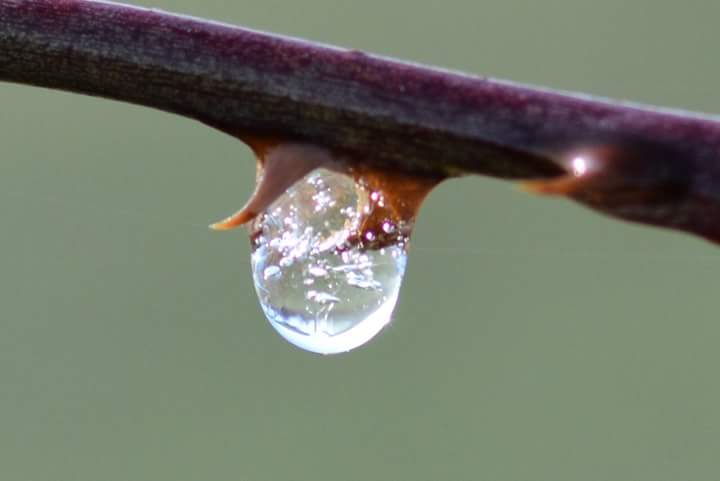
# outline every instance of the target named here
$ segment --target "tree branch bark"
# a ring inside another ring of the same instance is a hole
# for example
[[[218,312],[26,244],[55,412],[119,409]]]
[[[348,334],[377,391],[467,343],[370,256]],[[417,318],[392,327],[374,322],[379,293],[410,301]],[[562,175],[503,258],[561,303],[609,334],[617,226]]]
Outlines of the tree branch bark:
[[[0,0],[0,80],[60,89],[139,104],[190,117],[234,135],[270,136],[322,145],[345,153],[358,162],[419,175],[449,176],[473,173],[512,179],[551,179],[529,184],[531,191],[565,195],[620,218],[690,231],[713,240],[720,240],[720,124],[716,119],[693,114],[667,111],[533,88],[411,64],[354,51],[331,47],[153,10],[86,0]],[[571,176],[572,161],[582,154],[588,161],[588,175]]]

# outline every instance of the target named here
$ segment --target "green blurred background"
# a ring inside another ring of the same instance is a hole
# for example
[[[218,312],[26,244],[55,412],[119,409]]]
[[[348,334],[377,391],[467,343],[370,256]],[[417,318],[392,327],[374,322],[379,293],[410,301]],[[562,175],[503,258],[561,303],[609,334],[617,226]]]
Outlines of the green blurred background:
[[[205,226],[240,207],[253,188],[254,162],[241,143],[184,118],[115,102],[0,83],[0,219],[0,478],[19,481],[208,480],[496,480],[500,481],[713,480],[720,476],[720,324],[718,317],[720,250],[691,236],[614,222],[566,201],[534,198],[501,181],[473,177],[446,183],[430,195],[417,225],[406,280],[393,324],[371,344],[346,355],[323,357],[297,350],[274,333],[257,305],[249,271],[249,246],[244,232],[213,233]],[[720,2],[643,0],[449,1],[324,0],[290,1],[148,0],[146,5],[501,78],[681,108],[720,112],[717,48]]]

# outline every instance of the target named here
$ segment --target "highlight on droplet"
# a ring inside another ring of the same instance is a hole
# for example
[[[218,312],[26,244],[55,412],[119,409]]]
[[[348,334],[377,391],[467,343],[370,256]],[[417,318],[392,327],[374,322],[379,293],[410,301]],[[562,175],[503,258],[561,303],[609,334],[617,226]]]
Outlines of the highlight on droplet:
[[[585,157],[581,156],[577,156],[573,158],[571,165],[572,167],[573,176],[580,177],[586,174],[588,170],[588,161]]]

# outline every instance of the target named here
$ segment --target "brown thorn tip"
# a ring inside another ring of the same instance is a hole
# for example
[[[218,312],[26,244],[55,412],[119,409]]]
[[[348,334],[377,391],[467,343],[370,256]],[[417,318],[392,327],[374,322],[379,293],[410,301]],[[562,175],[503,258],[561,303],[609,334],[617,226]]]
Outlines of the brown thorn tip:
[[[240,226],[250,221],[255,218],[257,214],[244,208],[231,216],[221,221],[209,225],[209,228],[216,231],[226,231]]]
[[[544,195],[570,196],[579,190],[583,183],[583,179],[574,175],[566,175],[561,177],[549,180],[533,180],[520,182],[519,187],[521,190],[531,194]]]

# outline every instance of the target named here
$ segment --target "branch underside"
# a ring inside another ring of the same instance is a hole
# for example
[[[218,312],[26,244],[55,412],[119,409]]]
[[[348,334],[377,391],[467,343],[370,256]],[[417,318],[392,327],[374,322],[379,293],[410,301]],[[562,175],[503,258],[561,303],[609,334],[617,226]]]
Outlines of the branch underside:
[[[689,231],[718,242],[720,235],[720,123],[712,119],[558,93],[404,63],[349,50],[335,48],[148,9],[84,0],[0,0],[0,80],[66,90],[130,102],[187,116],[241,138],[245,136],[274,137],[321,145],[347,155],[352,161],[417,175],[443,177],[473,173],[511,179],[532,179],[531,191],[565,195],[611,215],[629,220]],[[586,174],[575,177],[569,174],[573,159],[581,155],[591,164]],[[560,188],[557,177],[566,179]]]

